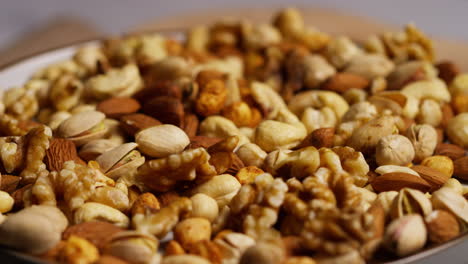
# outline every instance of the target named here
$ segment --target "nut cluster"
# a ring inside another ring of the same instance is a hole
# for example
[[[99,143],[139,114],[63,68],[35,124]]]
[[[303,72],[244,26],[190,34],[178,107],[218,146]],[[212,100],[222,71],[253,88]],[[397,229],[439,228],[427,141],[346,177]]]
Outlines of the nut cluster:
[[[359,43],[343,36],[332,36],[306,25],[297,9],[287,8],[279,12],[270,24],[256,24],[246,21],[221,21],[212,25],[191,28],[183,42],[157,34],[130,35],[79,48],[72,58],[41,69],[22,86],[4,92],[0,107],[0,244],[55,262],[68,263],[183,263],[244,264],[265,263],[282,264],[305,263],[360,263],[385,260],[379,252],[388,251],[388,258],[404,257],[461,235],[468,223],[468,189],[460,182],[468,179],[468,74],[462,74],[453,62],[436,62],[431,40],[412,24],[400,32],[386,32]]]

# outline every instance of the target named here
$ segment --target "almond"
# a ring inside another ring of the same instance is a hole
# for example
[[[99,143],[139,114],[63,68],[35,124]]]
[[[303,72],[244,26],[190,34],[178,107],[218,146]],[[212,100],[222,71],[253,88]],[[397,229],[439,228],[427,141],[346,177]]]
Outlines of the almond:
[[[200,136],[190,137],[191,144],[190,142],[189,148],[193,149],[201,147],[206,148],[208,148],[223,140],[223,139],[215,137]]]
[[[446,128],[448,124],[448,123],[454,116],[454,111],[451,105],[449,104],[443,104],[441,107],[442,116],[442,120],[440,125],[444,128]]]
[[[124,115],[134,113],[138,111],[141,107],[140,103],[136,100],[132,98],[126,97],[114,97],[100,102],[97,106],[97,110],[105,114],[109,118],[119,118]]]
[[[411,169],[417,172],[421,177],[423,179],[431,185],[431,190],[434,190],[439,188],[451,177],[433,168],[421,165],[416,165],[411,167]]]
[[[373,219],[372,224],[373,222],[374,237],[372,238],[378,239],[383,237],[385,230],[385,217],[386,219],[385,211],[381,203],[379,202],[374,202],[368,210],[367,212],[371,214],[373,217]]]
[[[4,174],[0,176],[1,181],[0,184],[0,190],[3,191],[10,193],[14,192],[16,189],[21,179],[20,177],[11,175]]]
[[[134,95],[134,98],[143,103],[155,97],[162,96],[168,96],[173,97],[178,99],[182,99],[182,90],[180,86],[172,81],[156,81]]]
[[[181,125],[184,119],[184,108],[182,102],[178,99],[174,97],[166,96],[159,96],[150,100],[143,105],[143,112],[157,119],[165,124],[172,124],[177,126]]]
[[[191,113],[186,113],[184,117],[184,119],[183,123],[181,127],[189,137],[190,138],[195,137],[197,133],[199,124],[199,121],[197,116]]]
[[[443,143],[444,141],[444,130],[441,128],[436,128],[435,131],[436,129],[437,137],[437,144]]]
[[[410,188],[416,189],[424,192],[428,191],[431,187],[429,183],[420,177],[416,176],[412,174],[399,172],[391,173],[384,174],[375,178],[375,179],[371,184],[376,192],[393,191],[398,191],[405,187]]]
[[[447,85],[450,85],[454,78],[460,73],[460,69],[457,65],[450,61],[444,61],[437,64],[436,63],[436,67],[438,71],[438,77],[443,80],[444,80]]]
[[[456,159],[454,162],[454,175],[458,178],[465,180],[468,180],[468,156],[464,156],[464,157]]]
[[[53,171],[62,171],[63,163],[67,161],[72,160],[80,164],[85,164],[85,162],[78,156],[75,144],[70,140],[65,139],[61,138],[53,138],[50,142],[49,148],[46,152],[45,160],[44,160],[48,170]]]
[[[332,91],[340,93],[343,93],[352,88],[362,89],[366,88],[369,84],[369,81],[365,78],[359,75],[350,73],[338,73],[330,78],[323,86],[323,89]]]
[[[120,125],[123,130],[128,134],[132,136],[134,135],[141,130],[154,126],[161,125],[162,123],[156,119],[150,116],[144,114],[136,113],[134,114],[126,115],[121,117],[120,120],[121,121]]]
[[[332,127],[328,128],[320,128],[315,130],[306,137],[298,147],[299,148],[301,148],[309,146],[313,146],[317,148],[325,147],[328,148],[333,147],[334,141],[335,129]]]
[[[74,235],[86,239],[100,249],[103,249],[110,239],[114,235],[119,232],[123,231],[123,229],[107,222],[86,222],[70,226],[66,229],[63,234],[63,239],[67,239],[72,235]]]
[[[455,160],[464,156],[465,154],[465,150],[462,148],[454,144],[453,144],[442,143],[438,144],[435,150],[435,155],[441,155],[446,156],[452,159],[453,160]]]
[[[442,243],[452,239],[456,237],[460,234],[460,229],[459,224],[456,217],[452,214],[444,210],[435,210],[426,217],[425,220],[427,228],[430,241],[434,243]]]

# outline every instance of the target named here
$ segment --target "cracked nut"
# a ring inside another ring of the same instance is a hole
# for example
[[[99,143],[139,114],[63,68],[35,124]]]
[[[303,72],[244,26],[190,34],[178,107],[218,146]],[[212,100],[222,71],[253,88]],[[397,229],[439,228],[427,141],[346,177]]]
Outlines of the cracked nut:
[[[394,220],[389,224],[386,230],[383,241],[384,245],[390,250],[400,257],[408,255],[418,251],[423,248],[426,242],[427,238],[427,231],[424,222],[423,218],[419,215],[415,214],[410,214]]]
[[[73,115],[61,123],[57,130],[57,134],[61,137],[68,139],[72,141],[78,146],[84,145],[86,143],[92,140],[97,139],[104,137],[108,130],[104,122],[105,116],[103,113],[96,111],[85,111]]]
[[[153,157],[160,158],[168,156],[172,154],[180,153],[190,144],[190,140],[184,131],[173,125],[169,125],[168,124],[164,125],[156,126],[144,129],[139,132],[135,135],[135,139],[139,149],[145,154]]]

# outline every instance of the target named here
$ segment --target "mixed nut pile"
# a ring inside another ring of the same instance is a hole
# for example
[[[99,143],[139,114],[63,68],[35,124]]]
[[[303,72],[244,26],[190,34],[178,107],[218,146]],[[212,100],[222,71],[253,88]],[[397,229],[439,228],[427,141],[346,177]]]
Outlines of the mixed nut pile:
[[[255,24],[245,21],[226,21],[190,29],[183,42],[157,34],[130,35],[79,48],[73,58],[41,69],[22,86],[5,91],[2,99],[0,121],[0,162],[1,180],[0,203],[0,244],[50,261],[72,263],[264,264],[363,263],[385,257],[402,257],[457,237],[465,231],[468,223],[468,189],[459,182],[468,178],[468,74],[461,74],[453,62],[436,62],[431,40],[411,24],[400,32],[387,32],[358,43],[345,36],[331,36],[305,24],[297,9],[288,8],[278,12],[271,24]]]

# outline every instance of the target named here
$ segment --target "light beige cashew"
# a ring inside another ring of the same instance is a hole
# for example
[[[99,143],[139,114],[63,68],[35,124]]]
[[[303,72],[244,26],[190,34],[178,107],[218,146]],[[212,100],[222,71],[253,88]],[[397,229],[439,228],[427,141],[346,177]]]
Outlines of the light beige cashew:
[[[434,79],[418,81],[410,83],[402,88],[401,93],[409,97],[413,97],[419,100],[428,99],[432,99],[442,103],[443,102],[447,103],[451,101],[451,96],[445,82],[437,78]]]
[[[247,143],[237,148],[236,153],[246,166],[253,166],[262,167],[264,161],[267,155],[268,154],[264,151],[257,145],[253,143]]]
[[[129,227],[129,218],[124,214],[118,210],[106,205],[94,202],[87,202],[82,205],[75,211],[74,216],[74,223],[77,224],[86,222],[97,221],[103,221],[108,222],[120,227],[125,228]]]
[[[315,130],[320,128],[329,127],[335,127],[338,122],[336,115],[332,108],[328,107],[324,107],[318,110],[311,107],[307,107],[302,114],[301,121],[304,125],[308,134]]]
[[[225,138],[231,136],[239,136],[239,146],[250,142],[248,138],[240,132],[239,128],[230,120],[224,117],[218,115],[214,115],[208,117],[200,123],[199,132],[200,130],[200,135],[206,136],[213,137]]]
[[[348,64],[354,56],[362,52],[362,51],[352,40],[345,36],[339,36],[339,37],[332,39],[328,44],[326,48],[325,54],[329,61],[337,68],[342,68]]]
[[[386,77],[394,68],[394,63],[386,57],[379,54],[372,54],[365,53],[354,56],[349,63],[346,67],[344,71],[347,72],[356,74],[367,78],[371,80],[377,77]]]
[[[86,82],[85,87],[85,91],[90,95],[98,99],[104,99],[108,98],[112,96],[130,96],[132,95],[142,88],[143,84],[138,68],[135,64],[129,64],[119,69],[112,69],[105,74],[97,75],[91,78]]]
[[[268,119],[272,119],[277,116],[278,112],[282,109],[287,107],[284,101],[281,96],[268,85],[264,83],[258,82],[253,82],[251,85],[252,96],[253,96],[256,102],[262,106],[262,108],[266,109],[268,113],[266,117]]]
[[[352,105],[349,109],[343,116],[341,121],[343,122],[354,121],[363,121],[365,122],[370,120],[374,118],[378,115],[377,108],[372,104],[370,102],[364,101],[365,102],[360,102]]]
[[[348,103],[344,99],[344,98],[335,92],[327,91],[314,90],[310,91],[302,92],[297,94],[289,101],[288,106],[291,111],[296,115],[300,116],[307,107],[311,107],[315,109],[320,109],[326,107],[333,109],[337,119],[340,120],[343,115],[348,111],[349,107]]]
[[[193,67],[192,75],[195,76],[201,71],[206,70],[212,70],[217,71],[228,74],[232,77],[230,78],[239,79],[243,78],[243,70],[244,72],[242,60],[238,57],[231,56],[221,59],[214,59],[207,62],[203,64],[199,64]]]
[[[335,68],[325,60],[322,56],[318,55],[308,55],[303,58],[304,75],[304,85],[308,88],[312,89],[317,87],[325,81],[330,77],[336,74]]]
[[[265,151],[269,152],[279,148],[284,149],[289,149],[294,147],[300,144],[305,137],[307,136],[307,132],[304,126],[299,122],[294,124],[290,124],[273,120],[267,120],[260,123],[256,129],[254,139],[255,144],[256,144]]]
[[[280,43],[282,38],[281,33],[276,28],[269,24],[254,24],[249,23],[245,22],[242,25],[242,31],[244,39],[244,45],[249,49],[256,49],[263,48]]]

